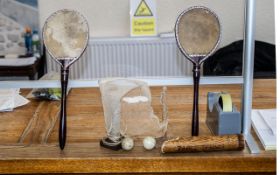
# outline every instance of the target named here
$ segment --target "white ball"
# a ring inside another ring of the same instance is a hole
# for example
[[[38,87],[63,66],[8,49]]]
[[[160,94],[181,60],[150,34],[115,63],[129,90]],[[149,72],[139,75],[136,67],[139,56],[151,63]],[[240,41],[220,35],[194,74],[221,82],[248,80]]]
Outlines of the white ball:
[[[150,137],[145,137],[143,141],[143,145],[146,150],[151,150],[156,146],[156,142],[155,138],[148,136]]]
[[[134,147],[134,142],[132,138],[127,137],[123,139],[121,143],[122,147],[122,149],[129,151],[130,150]]]

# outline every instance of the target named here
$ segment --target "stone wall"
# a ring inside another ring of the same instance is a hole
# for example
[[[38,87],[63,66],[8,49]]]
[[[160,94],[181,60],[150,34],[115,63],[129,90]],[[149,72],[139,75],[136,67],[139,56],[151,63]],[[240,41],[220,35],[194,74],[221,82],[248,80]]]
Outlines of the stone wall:
[[[19,24],[11,19],[0,13],[0,55],[13,54],[25,54],[24,34],[24,28]]]
[[[38,9],[28,5],[23,4],[13,0],[0,0],[0,55],[13,54],[25,54],[26,51],[24,41],[24,27],[27,26],[31,27],[34,31],[34,29],[38,30],[39,24],[39,18]]]
[[[0,0],[0,13],[1,13],[17,22],[18,23],[23,26],[28,26],[34,29],[38,30],[39,24],[39,16],[38,9],[28,5],[23,4],[19,2],[12,0]]]

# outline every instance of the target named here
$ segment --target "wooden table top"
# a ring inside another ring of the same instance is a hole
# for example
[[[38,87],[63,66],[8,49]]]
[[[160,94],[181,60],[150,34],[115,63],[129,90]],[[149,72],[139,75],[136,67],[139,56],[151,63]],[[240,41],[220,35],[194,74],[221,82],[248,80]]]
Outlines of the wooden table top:
[[[157,143],[156,149],[149,151],[144,150],[141,144],[141,140],[137,140],[133,151],[112,151],[99,146],[100,139],[105,136],[105,129],[103,113],[99,89],[95,88],[87,88],[83,89],[72,89],[68,97],[68,129],[66,146],[64,151],[60,151],[58,144],[58,128],[59,102],[41,101],[33,100],[27,105],[16,109],[12,112],[0,113],[0,173],[125,173],[179,173],[179,174],[192,172],[211,173],[249,172],[250,173],[276,173],[276,151],[264,151],[260,143],[259,146],[262,150],[260,154],[250,154],[247,148],[243,151],[235,151],[204,153],[172,154],[160,154],[160,148],[161,144]],[[190,136],[191,130],[192,100],[192,86],[178,86],[176,87],[168,87],[167,94],[167,99],[169,115],[169,122],[167,136],[169,138],[180,136]],[[229,92],[232,96],[234,104],[240,109],[241,85],[202,85],[200,89],[200,135],[209,135],[211,134],[205,123],[206,114],[207,92],[213,92],[222,91]],[[254,80],[254,87],[253,108],[259,109],[272,108],[276,108],[276,80]],[[151,87],[153,100],[152,104],[156,114],[160,115],[161,111],[160,98],[160,93],[163,87]],[[23,94],[27,94],[28,90],[23,90]]]

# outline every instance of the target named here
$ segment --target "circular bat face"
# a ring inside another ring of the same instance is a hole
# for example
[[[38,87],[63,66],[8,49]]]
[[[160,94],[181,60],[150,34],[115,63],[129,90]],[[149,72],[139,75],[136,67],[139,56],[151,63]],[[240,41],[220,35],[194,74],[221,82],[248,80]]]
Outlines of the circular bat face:
[[[48,51],[53,58],[59,60],[63,60],[68,59],[72,60],[74,59],[78,59],[84,51],[87,46],[89,35],[89,31],[88,24],[85,18],[79,13],[75,11],[71,10],[60,10],[51,15],[47,20],[44,26],[43,31],[43,35],[44,43]]]
[[[218,19],[216,15],[208,9],[204,7],[194,7],[183,12],[179,17],[176,24],[176,39],[179,46],[181,50],[187,58],[191,59],[191,61],[196,62],[200,62],[209,55],[214,51],[218,44],[220,39],[220,24]],[[202,58],[202,59],[197,60],[198,57]]]

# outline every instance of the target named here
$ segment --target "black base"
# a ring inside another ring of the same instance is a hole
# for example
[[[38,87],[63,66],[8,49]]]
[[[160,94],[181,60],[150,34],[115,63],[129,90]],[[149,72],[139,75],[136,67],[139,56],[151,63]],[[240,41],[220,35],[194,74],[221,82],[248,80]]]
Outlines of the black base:
[[[116,151],[120,150],[121,148],[122,150],[121,142],[121,138],[120,140],[116,142],[111,140],[112,139],[106,138],[102,138],[104,139],[100,140],[100,146],[102,146],[102,147]]]

